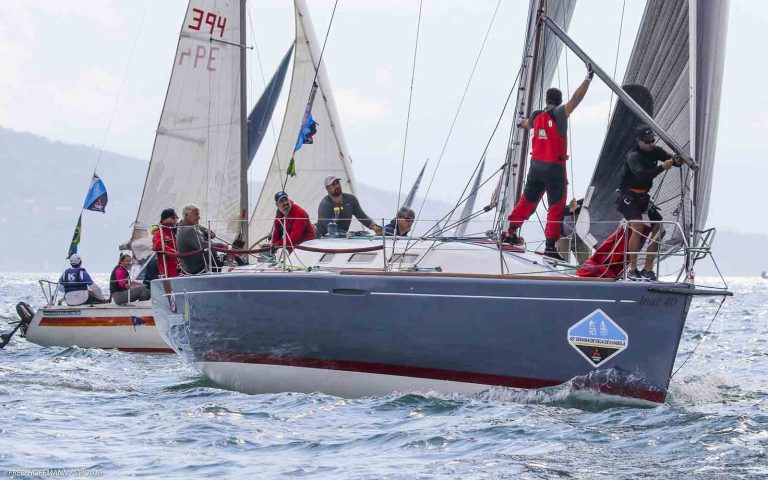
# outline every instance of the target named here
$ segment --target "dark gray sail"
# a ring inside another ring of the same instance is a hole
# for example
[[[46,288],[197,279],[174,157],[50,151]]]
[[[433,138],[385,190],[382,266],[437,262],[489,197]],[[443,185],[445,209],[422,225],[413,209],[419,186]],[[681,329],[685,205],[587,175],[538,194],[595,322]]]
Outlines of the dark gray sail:
[[[248,166],[250,166],[257,151],[266,133],[268,127],[281,91],[287,71],[293,49],[293,43],[281,61],[276,72],[270,80],[255,106],[248,116]]]
[[[404,207],[411,207],[416,196],[428,162],[428,159],[423,166],[416,180],[408,194],[403,204]]]
[[[643,107],[652,105],[654,119],[701,167],[695,173],[686,166],[670,169],[657,177],[650,194],[665,220],[676,222],[682,227],[682,231],[673,225],[665,225],[663,241],[667,250],[680,244],[706,220],[709,191],[711,185],[723,59],[728,2],[698,2],[685,0],[650,0],[647,4],[624,79],[625,89],[633,89],[631,95],[650,96]],[[622,216],[616,211],[615,200],[620,174],[626,153],[634,144],[632,131],[639,121],[620,101],[614,111],[579,220],[579,235],[593,247],[602,242],[617,226]],[[702,63],[692,71],[691,52]],[[695,29],[703,42],[692,41],[691,29]],[[691,17],[691,11],[699,11],[695,18]],[[698,89],[706,84],[704,91]],[[665,149],[672,150],[661,142]]]
[[[478,191],[480,188],[486,159],[483,156],[483,158],[478,171],[475,177],[473,187],[467,200],[460,217],[460,221],[464,221],[457,227],[455,235],[457,237],[463,237],[465,234],[469,223],[468,219],[472,215]]]

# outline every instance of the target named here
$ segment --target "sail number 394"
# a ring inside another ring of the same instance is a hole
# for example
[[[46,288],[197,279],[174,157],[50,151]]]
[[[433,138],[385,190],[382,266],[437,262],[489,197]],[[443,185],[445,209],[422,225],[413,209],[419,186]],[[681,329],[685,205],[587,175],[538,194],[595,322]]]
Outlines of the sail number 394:
[[[199,31],[205,29],[204,25],[209,26],[209,33],[212,34],[217,30],[220,37],[223,37],[227,20],[227,18],[218,15],[212,12],[206,12],[203,10],[197,8],[193,8],[192,11],[194,15],[191,23],[187,26],[189,29]]]

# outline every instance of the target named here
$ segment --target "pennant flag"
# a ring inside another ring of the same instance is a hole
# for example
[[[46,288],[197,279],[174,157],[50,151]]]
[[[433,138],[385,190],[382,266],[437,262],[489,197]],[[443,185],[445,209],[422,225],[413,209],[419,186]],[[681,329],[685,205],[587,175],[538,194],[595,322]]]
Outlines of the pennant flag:
[[[313,138],[317,131],[318,124],[312,116],[311,109],[318,89],[318,85],[315,81],[313,84],[309,99],[305,108],[300,130],[294,149],[294,153],[301,149],[304,144],[313,144]],[[295,176],[296,172],[294,158],[292,157],[286,173],[289,176]]]
[[[131,318],[134,330],[136,331],[136,326],[145,325],[146,323],[144,319],[140,317],[136,316],[131,316]]]
[[[292,177],[296,176],[295,163],[295,161],[293,157],[292,157],[289,163],[289,165],[286,172],[287,175]]]
[[[89,188],[83,208],[85,210],[89,210],[104,213],[108,200],[107,192],[103,182],[96,174],[94,174]]]
[[[69,249],[68,253],[67,258],[70,258],[73,254],[77,253],[78,247],[79,242],[80,244],[81,234],[81,225],[82,213],[79,217],[76,228],[73,235]]]

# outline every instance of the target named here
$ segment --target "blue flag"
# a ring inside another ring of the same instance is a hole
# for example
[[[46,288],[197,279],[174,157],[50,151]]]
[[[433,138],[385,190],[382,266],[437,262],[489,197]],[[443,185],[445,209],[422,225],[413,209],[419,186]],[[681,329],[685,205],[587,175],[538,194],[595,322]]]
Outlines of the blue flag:
[[[108,200],[107,192],[103,182],[96,174],[94,174],[89,188],[83,208],[85,210],[89,210],[104,213]]]
[[[80,244],[81,234],[81,225],[82,213],[78,220],[71,242],[68,253],[67,258],[70,258],[73,254],[77,253],[78,247],[79,242]]]

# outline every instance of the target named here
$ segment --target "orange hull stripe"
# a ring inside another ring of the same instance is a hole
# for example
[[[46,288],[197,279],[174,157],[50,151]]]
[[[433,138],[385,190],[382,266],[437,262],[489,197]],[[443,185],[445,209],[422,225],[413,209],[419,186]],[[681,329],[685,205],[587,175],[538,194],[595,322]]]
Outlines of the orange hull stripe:
[[[125,326],[133,326],[133,320],[129,317],[73,317],[47,318],[43,317],[40,322],[39,326],[74,327],[102,327]],[[146,323],[137,326],[155,326],[154,318],[150,316],[145,316],[141,319]]]

